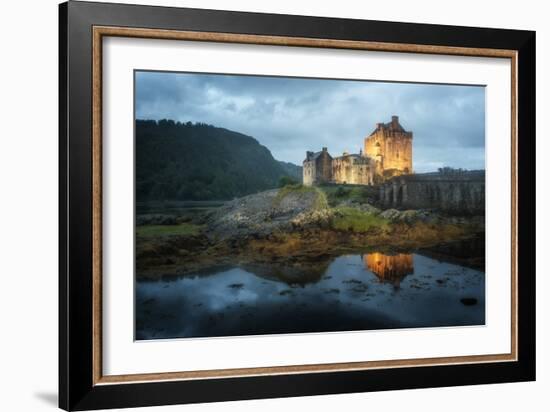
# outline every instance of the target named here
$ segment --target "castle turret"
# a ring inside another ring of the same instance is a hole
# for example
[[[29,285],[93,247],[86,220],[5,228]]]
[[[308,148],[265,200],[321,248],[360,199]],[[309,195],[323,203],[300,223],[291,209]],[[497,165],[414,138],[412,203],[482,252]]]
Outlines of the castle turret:
[[[331,182],[332,176],[332,158],[329,153],[327,147],[323,147],[321,152],[316,152],[306,151],[306,158],[303,163],[303,184],[307,186],[315,184]]]
[[[412,164],[412,143],[413,133],[405,130],[399,122],[398,116],[392,115],[390,123],[377,123],[376,128],[364,141],[364,152],[366,156],[371,157],[379,162],[378,168],[381,174],[385,176],[389,176],[412,173],[413,169]]]
[[[392,117],[391,125],[392,123],[392,128],[396,129],[399,125],[398,116],[394,115]]]

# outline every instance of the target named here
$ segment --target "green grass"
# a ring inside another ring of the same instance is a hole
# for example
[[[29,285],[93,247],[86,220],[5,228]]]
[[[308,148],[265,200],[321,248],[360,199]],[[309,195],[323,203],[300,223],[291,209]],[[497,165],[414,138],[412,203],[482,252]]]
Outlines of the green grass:
[[[185,235],[196,235],[200,230],[200,226],[188,223],[182,223],[177,225],[151,225],[137,226],[136,231],[137,236],[142,237],[157,237],[162,236]]]
[[[335,206],[344,201],[348,200],[353,201],[359,203],[363,203],[367,202],[370,196],[372,196],[372,190],[369,191],[369,188],[365,187],[355,186],[338,186],[327,185],[319,187],[326,194],[329,205]]]
[[[277,194],[277,198],[283,199],[285,197],[289,194],[294,193],[305,193],[314,192],[316,188],[312,186],[305,186],[301,184],[292,184],[288,185],[283,186],[285,187],[280,188]]]
[[[319,210],[328,208],[328,200],[326,195],[323,191],[316,187],[310,186],[305,186],[301,184],[294,184],[292,185],[287,185],[279,189],[279,190],[274,200],[274,204],[275,206],[279,205],[284,198],[290,194],[296,194],[315,193],[316,195],[315,200],[313,206],[314,209]]]
[[[374,229],[379,229],[386,230],[389,224],[388,220],[376,215],[349,207],[340,207],[335,209],[337,212],[333,218],[331,223],[333,228],[337,230],[358,232],[356,233],[362,233],[370,231]]]
[[[328,200],[326,194],[321,190],[317,188],[315,188],[316,192],[317,192],[317,196],[315,200],[314,207],[316,210],[320,210],[328,208],[329,206]]]

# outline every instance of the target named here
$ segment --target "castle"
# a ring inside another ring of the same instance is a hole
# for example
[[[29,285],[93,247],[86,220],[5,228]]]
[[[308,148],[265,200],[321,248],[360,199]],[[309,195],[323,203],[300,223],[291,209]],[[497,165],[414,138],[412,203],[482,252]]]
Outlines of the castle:
[[[344,152],[342,156],[332,158],[325,146],[320,152],[306,152],[306,158],[303,163],[303,185],[310,185],[326,183],[333,183],[367,185],[372,185],[394,176],[412,173],[412,132],[408,132],[400,125],[398,116],[393,116],[390,123],[378,123],[375,130],[364,139],[364,146],[357,155]]]
[[[406,276],[414,273],[414,263],[412,254],[404,254],[388,255],[376,252],[363,255],[362,259],[367,270],[371,271],[376,275],[380,282],[391,283],[394,287],[398,288],[401,282]]]

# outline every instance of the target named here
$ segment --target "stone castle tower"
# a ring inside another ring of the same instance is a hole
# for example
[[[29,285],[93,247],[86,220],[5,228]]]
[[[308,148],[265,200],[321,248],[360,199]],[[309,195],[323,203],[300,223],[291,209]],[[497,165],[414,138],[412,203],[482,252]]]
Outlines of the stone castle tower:
[[[412,164],[412,143],[413,133],[407,131],[400,125],[398,116],[392,116],[391,122],[387,123],[378,123],[376,128],[364,141],[364,151],[365,155],[378,161],[379,169],[379,173],[386,177],[397,175],[413,173]]]
[[[332,179],[332,168],[333,158],[328,152],[327,148],[323,147],[321,152],[312,152],[310,151],[306,152],[306,158],[303,163],[303,184],[309,186],[315,183],[329,183]]]

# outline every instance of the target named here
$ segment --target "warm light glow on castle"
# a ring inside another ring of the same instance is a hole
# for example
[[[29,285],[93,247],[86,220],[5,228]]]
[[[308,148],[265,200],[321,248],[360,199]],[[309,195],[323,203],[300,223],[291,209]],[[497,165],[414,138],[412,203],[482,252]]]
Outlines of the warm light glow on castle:
[[[378,123],[375,130],[364,139],[364,149],[360,150],[359,154],[352,154],[345,152],[339,157],[332,157],[325,146],[320,152],[306,152],[306,158],[303,163],[303,184],[308,185],[330,183],[372,185],[394,176],[412,173],[412,132],[407,131],[400,125],[398,116],[393,116],[390,123]]]
[[[375,274],[381,281],[390,283],[398,287],[402,280],[408,275],[414,273],[413,254],[405,254],[387,255],[380,253],[371,253],[363,256],[363,260],[366,268]]]

